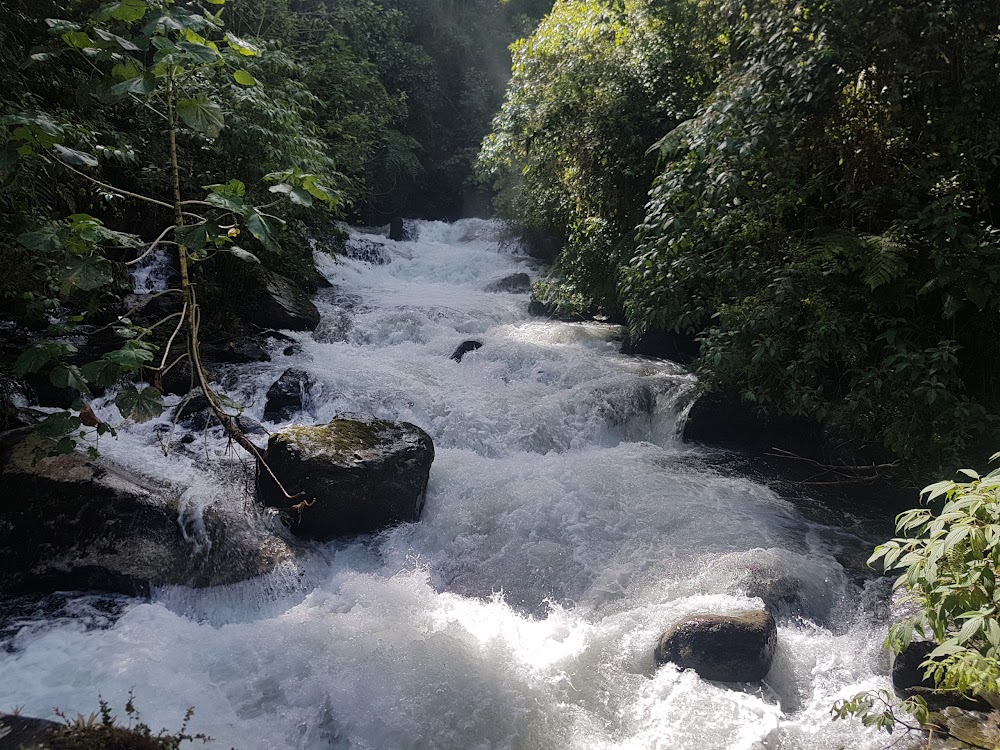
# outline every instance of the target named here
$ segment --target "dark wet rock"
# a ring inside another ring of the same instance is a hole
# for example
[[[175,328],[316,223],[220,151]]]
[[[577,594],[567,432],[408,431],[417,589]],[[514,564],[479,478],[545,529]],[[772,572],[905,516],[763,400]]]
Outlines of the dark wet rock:
[[[413,424],[382,421],[368,415],[344,414],[326,425],[292,426],[273,434],[268,442],[267,462],[293,498],[289,501],[266,472],[258,472],[258,496],[265,505],[287,511],[292,530],[303,537],[319,539],[377,531],[398,523],[417,521],[423,507],[434,450],[431,437]]]
[[[697,358],[699,349],[698,343],[693,335],[684,335],[668,331],[651,331],[635,336],[627,336],[621,347],[621,354],[645,356],[687,364],[691,363]]]
[[[65,725],[53,721],[20,715],[0,714],[0,750],[31,750],[35,748],[43,748],[55,733],[64,729]]]
[[[475,340],[465,340],[452,353],[449,358],[457,362],[461,362],[464,356],[470,352],[480,349],[483,345],[482,342]]]
[[[353,237],[345,244],[344,253],[348,258],[380,266],[388,264],[392,258],[385,245],[378,241],[361,237]]]
[[[540,317],[567,322],[580,322],[594,319],[594,314],[582,314],[563,311],[552,304],[534,298],[529,302],[528,309],[529,314]]]
[[[272,384],[267,392],[263,416],[266,421],[276,422],[288,420],[294,414],[303,410],[308,395],[314,384],[312,378],[306,371],[296,368],[289,368]]]
[[[175,423],[192,430],[203,430],[213,424],[218,424],[218,420],[213,411],[209,401],[200,388],[191,392],[190,397],[183,400],[172,410],[171,419]]]
[[[788,450],[807,458],[821,458],[822,452],[818,424],[805,419],[785,417],[768,418],[757,414],[735,393],[706,393],[697,398],[689,412],[683,428],[682,436],[685,441],[703,443],[741,450],[754,454],[760,454],[775,448]]]
[[[95,590],[137,594],[146,593],[151,585],[182,585],[203,586],[233,583],[271,571],[280,561],[292,558],[292,549],[285,540],[260,524],[251,524],[246,515],[210,506],[197,520],[176,506],[181,490],[149,481],[105,459],[89,460],[79,453],[45,457],[46,444],[34,434],[0,454],[0,476],[4,489],[0,499],[0,592],[49,592],[59,590]]]
[[[203,359],[219,363],[241,364],[270,361],[271,357],[260,341],[254,337],[242,337],[219,343],[207,343],[202,345],[201,350]]]
[[[925,690],[934,690],[935,686],[934,681],[924,677],[924,671],[920,666],[929,654],[937,645],[932,641],[914,640],[900,653],[892,655],[891,675],[893,686],[898,693],[905,695],[912,695],[915,688],[921,688]]]
[[[396,241],[408,241],[412,239],[408,230],[406,224],[402,218],[396,217],[391,220],[389,227],[389,231],[388,235],[389,239]]]
[[[289,330],[314,330],[320,322],[320,313],[307,294],[290,279],[270,271],[264,271],[264,288],[253,314],[253,322],[261,327]]]
[[[795,576],[775,574],[771,571],[749,571],[742,584],[745,594],[750,597],[760,598],[770,613],[785,612],[795,607],[801,594],[802,584]]]
[[[299,344],[294,344],[286,347],[282,350],[283,356],[293,356],[301,353],[302,349]]]
[[[655,652],[656,663],[660,665],[670,662],[684,669],[692,669],[705,679],[727,682],[750,682],[762,680],[770,669],[777,641],[776,623],[770,613],[759,610],[747,610],[726,615],[714,614],[696,614],[681,620],[662,635]]]
[[[527,293],[531,291],[531,279],[527,273],[515,273],[492,282],[484,287],[485,292],[499,293],[503,292],[512,293]]]
[[[191,391],[193,386],[197,381],[193,376],[192,368],[188,358],[176,363],[160,379],[159,387],[165,395],[174,395],[185,396]],[[216,369],[209,363],[203,363],[203,369],[209,381],[214,381],[216,377]]]

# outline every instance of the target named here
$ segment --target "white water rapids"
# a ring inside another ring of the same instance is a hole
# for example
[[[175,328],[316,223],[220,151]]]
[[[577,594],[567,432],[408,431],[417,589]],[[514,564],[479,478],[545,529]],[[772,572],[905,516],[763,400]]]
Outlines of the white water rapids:
[[[888,684],[877,603],[885,586],[854,584],[834,556],[845,534],[804,519],[794,505],[760,483],[721,472],[709,452],[680,442],[675,431],[694,383],[676,364],[620,355],[614,326],[530,318],[525,294],[486,293],[482,287],[509,273],[535,270],[526,258],[499,249],[493,224],[470,219],[453,225],[421,221],[416,241],[398,243],[371,236],[392,261],[379,266],[317,252],[318,266],[336,287],[316,295],[324,319],[316,333],[292,333],[300,349],[286,357],[276,343],[271,362],[223,370],[219,384],[260,420],[267,388],[288,366],[307,370],[317,383],[301,421],[327,421],[340,411],[362,411],[415,423],[432,435],[437,449],[423,518],[373,538],[322,545],[299,567],[235,586],[203,590],[170,587],[143,599],[68,596],[8,623],[0,650],[0,708],[48,718],[54,706],[72,714],[95,710],[99,694],[120,709],[131,687],[146,724],[176,729],[187,706],[197,707],[190,730],[211,734],[219,748],[386,750],[832,750],[882,747],[881,738],[856,723],[830,721],[833,700]],[[739,591],[748,571],[793,579],[802,606],[779,618],[778,654],[765,684],[733,688],[652,663],[658,634],[686,613],[761,606]],[[210,435],[164,457],[154,424],[129,427],[100,447],[109,458],[181,486],[192,518],[209,502],[245,502],[222,438]],[[459,343],[474,337],[485,344],[458,363],[447,358]],[[99,414],[114,421],[111,403],[97,402]]]

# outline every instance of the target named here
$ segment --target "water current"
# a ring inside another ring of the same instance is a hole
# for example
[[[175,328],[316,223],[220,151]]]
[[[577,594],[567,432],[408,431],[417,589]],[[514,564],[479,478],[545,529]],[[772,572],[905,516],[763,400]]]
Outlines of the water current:
[[[379,263],[338,258],[316,248],[317,265],[334,286],[315,297],[324,320],[313,333],[289,333],[298,344],[276,343],[271,362],[222,369],[219,386],[261,420],[266,389],[288,367],[304,368],[316,382],[297,421],[325,421],[346,410],[414,422],[434,437],[436,452],[423,519],[376,536],[319,546],[299,564],[243,584],[204,590],[175,587],[156,590],[149,599],[60,595],[0,620],[0,709],[48,717],[55,706],[70,714],[94,711],[99,693],[119,707],[131,688],[147,724],[176,728],[187,706],[197,707],[190,729],[217,737],[217,747],[370,750],[819,750],[879,748],[881,738],[855,724],[829,720],[831,702],[861,690],[888,686],[880,609],[885,585],[852,579],[837,560],[850,534],[809,520],[768,486],[727,470],[725,457],[679,441],[677,432],[695,380],[676,364],[618,354],[620,329],[606,324],[560,322],[528,315],[526,294],[483,292],[484,286],[512,272],[538,273],[530,259],[499,244],[496,224],[469,219],[455,224],[418,222],[412,242],[353,232],[351,243]],[[688,613],[762,606],[746,594],[746,581],[771,579],[791,588],[796,599],[779,617],[779,644],[773,668],[763,685],[722,686],[653,662],[653,647],[664,628]],[[235,458],[220,435],[207,434],[187,450],[159,451],[168,419],[127,428],[100,447],[109,458],[184,488],[182,502],[190,519],[211,503],[248,503]],[[483,347],[455,363],[448,355],[463,339],[479,339]],[[101,416],[115,420],[111,396],[95,405]],[[145,272],[140,285],[153,290],[157,281]]]

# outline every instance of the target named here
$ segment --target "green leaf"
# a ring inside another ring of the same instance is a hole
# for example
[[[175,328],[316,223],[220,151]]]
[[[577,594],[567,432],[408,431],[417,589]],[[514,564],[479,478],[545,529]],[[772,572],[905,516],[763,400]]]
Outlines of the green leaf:
[[[154,387],[145,387],[141,392],[135,386],[128,386],[119,393],[115,400],[116,405],[124,418],[130,418],[137,422],[144,422],[159,416],[163,410],[162,394]]]
[[[246,216],[246,225],[255,238],[270,249],[274,246],[273,239],[284,227],[284,221],[277,217],[255,211]]]
[[[50,382],[55,386],[59,388],[72,388],[83,394],[89,394],[90,392],[88,385],[79,368],[73,365],[58,365],[50,372]]]
[[[120,21],[129,22],[141,20],[145,15],[147,11],[147,5],[145,0],[119,0],[116,2],[107,3],[98,10],[95,16],[98,20],[106,20],[110,17]]]
[[[14,374],[18,377],[40,371],[50,360],[75,352],[76,348],[72,345],[61,342],[49,341],[40,341],[35,343],[23,352],[14,363]]]
[[[88,382],[103,386],[108,386],[116,384],[124,373],[122,368],[115,362],[103,357],[93,362],[86,364],[81,367],[81,373]]]
[[[85,291],[89,291],[108,284],[112,281],[111,268],[110,262],[103,258],[87,256],[72,259],[60,269],[59,278],[61,283],[60,292],[64,297],[75,288]]]
[[[191,98],[183,99],[177,102],[177,113],[188,126],[211,137],[217,137],[224,126],[224,117],[221,107],[216,103],[209,100],[204,95]]]
[[[54,145],[53,149],[57,157],[64,162],[73,166],[84,167],[96,167],[99,163],[97,158],[87,153],[65,147],[61,145]]]
[[[241,197],[245,196],[246,190],[245,184],[241,181],[236,179],[232,179],[226,183],[220,183],[203,186],[204,188],[212,193],[229,197]]]
[[[250,262],[260,263],[260,260],[252,253],[238,246],[234,245],[225,249],[225,251],[230,253],[239,259]]]
[[[29,250],[47,252],[53,252],[62,249],[63,243],[55,227],[47,226],[33,231],[23,233],[17,237],[18,243]]]
[[[57,412],[49,416],[38,425],[36,429],[38,433],[46,437],[50,437],[54,438],[63,436],[79,429],[81,425],[80,419],[67,412]]]
[[[247,56],[254,56],[260,53],[259,48],[252,44],[240,38],[229,32],[226,32],[225,37],[227,42],[232,49],[242,55]]]
[[[233,75],[235,81],[241,85],[246,86],[252,86],[257,85],[258,81],[247,71],[243,69],[239,69]]]
[[[147,72],[142,75],[123,81],[110,87],[109,91],[114,96],[123,96],[127,94],[135,94],[145,96],[156,90],[156,78],[152,73]]]

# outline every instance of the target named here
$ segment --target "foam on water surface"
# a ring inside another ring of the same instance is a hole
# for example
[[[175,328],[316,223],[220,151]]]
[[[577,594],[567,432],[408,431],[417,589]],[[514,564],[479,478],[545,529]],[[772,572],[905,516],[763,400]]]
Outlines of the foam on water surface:
[[[302,564],[244,584],[199,591],[178,587],[157,590],[150,600],[69,597],[58,606],[9,617],[0,633],[0,710],[19,706],[33,715],[94,710],[98,693],[120,705],[132,687],[146,723],[175,728],[188,705],[197,708],[191,728],[217,737],[219,747],[376,750],[647,750],[812,750],[880,747],[879,737],[854,724],[829,721],[831,702],[862,689],[886,686],[878,585],[859,590],[836,561],[839,532],[810,522],[766,486],[720,472],[701,450],[678,443],[675,430],[695,381],[675,364],[618,355],[619,329],[611,325],[562,323],[527,316],[527,295],[484,292],[485,285],[513,272],[538,273],[527,258],[501,249],[498,225],[471,219],[454,224],[419,222],[414,241],[397,243],[371,234],[355,238],[383,246],[388,263],[379,265],[317,253],[317,263],[335,287],[316,296],[325,322],[315,334],[297,333],[298,353],[220,372],[220,385],[260,420],[268,386],[288,367],[304,368],[316,382],[297,421],[325,421],[340,411],[365,411],[418,424],[433,436],[437,450],[423,519],[377,536],[323,545]],[[746,576],[765,574],[795,580],[798,605],[779,619],[779,648],[766,684],[731,689],[652,662],[659,633],[684,614],[761,605],[745,595]],[[194,547],[200,510],[214,503],[247,504],[238,457],[211,431],[184,449],[158,451],[180,436],[166,419],[129,428],[100,447],[110,458],[178,488]],[[466,338],[484,343],[458,363],[447,357]],[[113,420],[110,396],[96,410]]]

